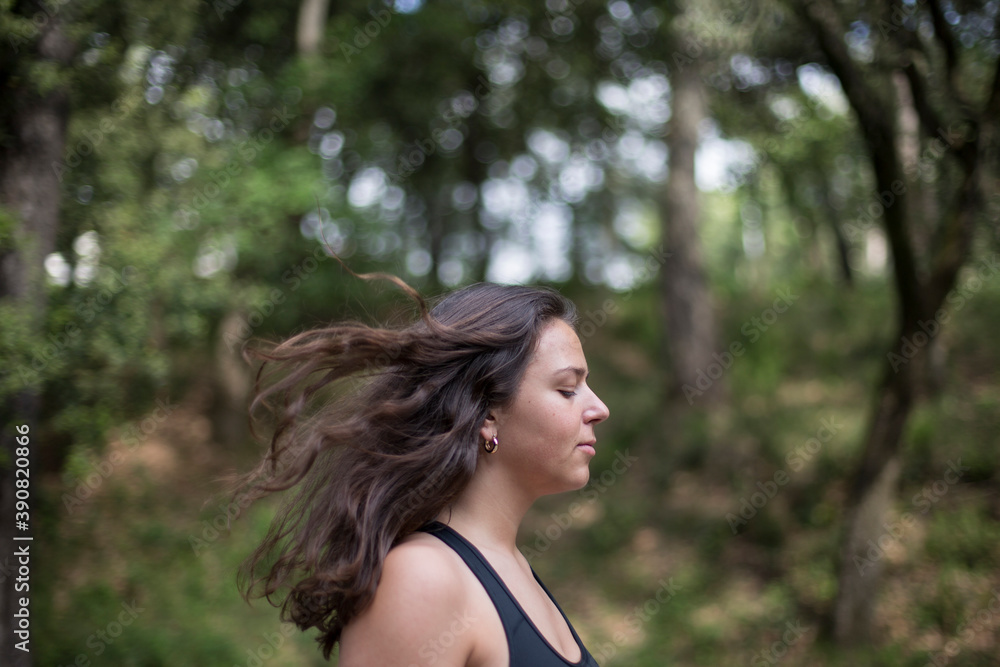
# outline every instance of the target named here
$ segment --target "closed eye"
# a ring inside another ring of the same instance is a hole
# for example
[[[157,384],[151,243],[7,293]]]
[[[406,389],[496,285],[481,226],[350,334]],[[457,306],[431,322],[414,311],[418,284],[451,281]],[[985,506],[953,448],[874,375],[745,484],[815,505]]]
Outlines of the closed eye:
[[[576,391],[559,390],[559,393],[563,395],[564,397],[569,398],[570,398],[576,395]]]

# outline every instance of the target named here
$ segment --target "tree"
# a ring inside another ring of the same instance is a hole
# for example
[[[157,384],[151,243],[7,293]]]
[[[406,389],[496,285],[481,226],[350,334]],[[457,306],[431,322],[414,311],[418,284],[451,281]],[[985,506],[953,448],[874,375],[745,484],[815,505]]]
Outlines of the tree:
[[[5,138],[0,147],[0,297],[6,327],[22,338],[13,345],[23,346],[43,333],[47,299],[42,271],[44,259],[54,249],[59,218],[58,177],[51,167],[63,155],[69,111],[67,86],[60,79],[59,69],[68,65],[76,50],[55,10],[40,2],[25,2],[18,13],[4,13],[1,20],[6,36],[0,67],[4,96],[0,117],[0,131]],[[32,550],[30,542],[14,542],[15,530],[15,463],[19,458],[37,462],[38,392],[40,383],[22,375],[20,389],[0,393],[0,421],[5,425],[0,437],[0,512],[6,518],[0,524],[2,582],[0,592],[0,653],[8,665],[31,665],[29,636],[15,634],[15,617],[24,615],[14,583],[19,559],[11,558],[14,545]],[[30,456],[18,457],[19,435],[28,437]],[[21,367],[22,373],[29,376],[32,370]]]
[[[829,1],[820,0],[796,7],[802,20],[814,36],[831,70],[837,75],[856,116],[874,169],[876,190],[870,202],[885,231],[892,253],[893,282],[897,298],[896,335],[886,354],[858,467],[850,483],[843,539],[840,547],[839,589],[832,617],[833,636],[845,646],[868,638],[882,560],[867,554],[888,529],[885,522],[902,466],[900,447],[907,418],[921,391],[921,370],[936,335],[949,317],[945,301],[970,257],[975,231],[987,213],[985,192],[996,182],[998,126],[1000,119],[1000,62],[988,56],[983,45],[996,38],[1000,24],[994,17],[989,35],[978,34],[969,25],[986,19],[981,10],[970,6],[963,15],[949,9],[952,21],[946,20],[944,5],[934,0],[925,6],[883,3],[867,8],[853,7],[850,15],[867,27],[872,58],[848,50],[843,14]],[[918,219],[917,193],[929,182],[941,182],[935,194],[939,222]],[[920,222],[931,225],[932,243],[918,245]],[[907,113],[919,120],[919,138],[906,131],[904,119]],[[846,228],[855,235],[867,228],[861,221]],[[922,23],[933,26],[932,38],[919,28]]]
[[[669,175],[661,200],[662,238],[670,256],[661,271],[660,286],[666,319],[665,326],[668,356],[670,360],[671,394],[676,398],[683,396],[690,405],[697,398],[700,404],[710,404],[723,394],[723,385],[714,378],[704,388],[704,377],[716,351],[717,338],[713,302],[705,273],[699,234],[699,192],[695,180],[695,156],[699,143],[700,127],[706,118],[707,92],[698,63],[680,57],[675,53],[667,61],[671,92],[671,119],[668,139],[669,159]],[[671,35],[668,44],[678,44],[691,37]]]

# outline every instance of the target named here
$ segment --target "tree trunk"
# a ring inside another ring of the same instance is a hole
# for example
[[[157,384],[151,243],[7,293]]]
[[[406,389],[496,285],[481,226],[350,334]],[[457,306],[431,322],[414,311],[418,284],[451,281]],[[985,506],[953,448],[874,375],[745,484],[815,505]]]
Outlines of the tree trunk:
[[[869,641],[877,583],[884,567],[882,547],[879,541],[897,537],[883,523],[895,497],[901,465],[898,446],[912,404],[911,373],[895,374],[888,368],[881,385],[865,443],[862,461],[849,492],[849,501],[839,555],[838,592],[832,616],[834,639],[843,645]]]
[[[660,203],[663,238],[668,257],[661,271],[661,290],[665,320],[667,358],[670,364],[670,396],[674,398],[684,397],[689,404],[708,405],[722,395],[722,381],[708,374],[716,348],[716,326],[711,296],[706,280],[698,231],[700,209],[694,169],[695,154],[699,141],[699,125],[705,116],[705,98],[704,85],[695,67],[673,65],[670,71],[672,95],[672,116],[668,139],[669,155],[669,177]]]
[[[241,356],[241,347],[244,341],[240,332],[246,321],[245,313],[238,311],[230,311],[221,321],[215,343],[214,358],[214,371],[212,375],[213,399],[212,406],[213,440],[234,451],[242,445],[249,435],[249,426],[247,416],[248,397],[252,384],[252,379]]]
[[[832,616],[832,629],[835,640],[844,647],[869,642],[873,609],[883,566],[880,540],[897,539],[901,525],[886,524],[887,513],[895,494],[901,466],[900,449],[904,428],[933,349],[933,340],[943,325],[937,314],[952,288],[971,242],[973,221],[980,211],[982,199],[977,193],[980,187],[978,169],[967,173],[959,199],[961,203],[943,228],[959,237],[954,241],[964,249],[951,260],[945,259],[937,263],[937,269],[931,278],[917,287],[924,297],[912,317],[904,318],[897,338],[887,354],[885,368],[865,441],[862,457],[849,490],[845,523],[839,556],[838,592]]]
[[[59,216],[60,184],[53,166],[63,158],[68,117],[68,96],[61,86],[40,95],[31,80],[7,79],[7,93],[13,104],[2,111],[9,136],[0,149],[0,204],[14,221],[12,238],[3,240],[0,258],[0,299],[19,310],[33,336],[42,337],[46,302],[43,264],[45,257],[54,250]],[[37,547],[34,541],[14,541],[36,535],[29,512],[27,530],[15,530],[15,468],[18,428],[28,428],[29,508],[37,506],[40,488],[36,476],[29,473],[39,459],[36,448],[43,446],[37,436],[38,396],[39,382],[31,381],[12,394],[0,397],[0,421],[3,425],[0,440],[0,528],[0,653],[6,666],[22,667],[32,665],[31,653],[17,648],[23,637],[15,635],[14,615],[20,608],[19,600],[26,596],[29,601],[29,621],[37,612],[33,582],[22,579],[31,589],[15,591],[16,579],[22,575],[23,556],[13,557],[14,551],[27,549],[29,567],[36,562]],[[26,50],[37,49],[29,56],[64,64],[71,60],[73,47],[61,28],[58,17],[52,17],[40,28],[37,44],[25,44]],[[36,374],[20,362],[18,369],[7,369],[25,380]],[[27,649],[32,652],[42,640],[35,631],[30,636]],[[41,7],[31,2],[24,10],[30,16]]]
[[[296,40],[298,54],[305,56],[315,55],[320,49],[323,41],[328,11],[329,0],[303,0],[300,6],[297,25]]]
[[[861,459],[849,490],[845,523],[840,553],[839,588],[831,619],[834,639],[844,647],[869,641],[879,576],[883,568],[880,540],[896,539],[901,526],[885,525],[887,511],[895,493],[901,467],[900,444],[906,421],[916,396],[928,349],[943,325],[939,310],[969,255],[975,220],[983,210],[984,163],[997,136],[997,125],[1000,114],[1000,66],[996,66],[989,98],[980,114],[970,117],[968,108],[955,108],[956,116],[979,128],[978,137],[971,139],[942,122],[930,104],[927,82],[912,66],[905,68],[910,90],[900,92],[901,79],[880,78],[880,85],[872,85],[848,54],[843,38],[845,31],[830,0],[816,0],[807,6],[797,6],[800,16],[811,29],[855,112],[873,165],[878,193],[896,193],[891,201],[887,196],[882,220],[892,252],[894,285],[898,301],[898,337],[889,348]],[[907,183],[901,164],[914,149],[905,145],[907,133],[898,130],[901,103],[915,111],[926,136],[935,138],[947,128],[948,146],[963,172],[961,187],[942,214],[935,235],[938,241],[928,258],[926,277],[918,271],[912,243],[908,210],[916,183]],[[947,42],[947,33],[936,37]]]
[[[853,286],[853,275],[849,260],[849,247],[842,231],[837,222],[834,222],[832,227],[836,242],[838,265],[841,277],[845,284],[849,286]]]

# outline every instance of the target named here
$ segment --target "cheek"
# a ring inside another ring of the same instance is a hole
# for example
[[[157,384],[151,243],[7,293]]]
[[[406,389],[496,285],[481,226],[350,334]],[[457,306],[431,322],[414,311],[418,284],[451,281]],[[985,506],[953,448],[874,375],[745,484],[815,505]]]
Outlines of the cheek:
[[[552,435],[561,439],[572,438],[576,436],[579,430],[580,418],[577,412],[571,407],[567,404],[562,405],[547,411],[545,417],[545,428]]]
[[[561,416],[558,403],[546,397],[532,399],[524,402],[516,420],[520,421],[545,424]]]
[[[565,399],[561,399],[562,403],[554,401],[548,403],[545,407],[540,416],[548,430],[565,431],[573,427],[576,422],[575,414]]]
[[[511,426],[525,443],[533,443],[529,449],[562,450],[567,441],[571,441],[576,438],[580,429],[581,415],[574,407],[572,402],[558,394],[554,396],[536,396],[529,400],[525,400],[511,416]]]

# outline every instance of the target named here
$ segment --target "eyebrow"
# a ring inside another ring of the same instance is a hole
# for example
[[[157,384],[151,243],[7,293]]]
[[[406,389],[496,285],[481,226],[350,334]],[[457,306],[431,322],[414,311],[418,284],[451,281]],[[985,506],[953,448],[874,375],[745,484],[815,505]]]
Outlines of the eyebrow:
[[[555,374],[566,372],[573,372],[579,378],[585,378],[589,377],[589,372],[584,368],[569,366],[571,367],[567,367],[556,370]]]

